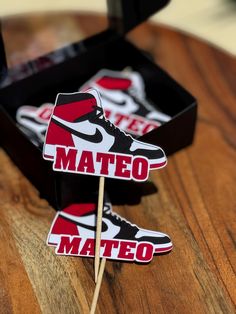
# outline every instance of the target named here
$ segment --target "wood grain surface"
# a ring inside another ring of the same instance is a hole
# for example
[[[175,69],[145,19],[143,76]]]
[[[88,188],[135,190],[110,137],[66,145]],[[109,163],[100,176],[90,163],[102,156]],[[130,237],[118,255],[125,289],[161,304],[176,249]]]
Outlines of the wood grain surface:
[[[235,241],[236,221],[235,216],[236,196],[236,60],[197,40],[166,28],[145,23],[129,35],[130,40],[153,55],[156,62],[164,68],[199,100],[198,122],[194,144],[170,157],[168,165],[165,169],[152,173],[152,179],[159,189],[158,193],[142,198],[142,202],[136,206],[121,206],[113,208],[129,220],[145,228],[163,231],[173,238],[174,248],[172,253],[157,257],[150,264],[142,266],[130,263],[107,262],[98,303],[97,313],[109,314],[114,313],[176,313],[180,314],[199,313],[235,313],[236,292],[235,277],[236,258],[235,251]],[[11,161],[4,151],[0,150],[0,313],[6,314],[11,313],[54,313],[88,313],[95,286],[94,281],[93,260],[73,257],[55,256],[53,248],[46,247],[45,242],[50,225],[55,213],[45,200],[39,198],[37,190],[27,180]],[[105,26],[105,19],[82,16],[79,20],[80,31],[86,34],[90,34]]]

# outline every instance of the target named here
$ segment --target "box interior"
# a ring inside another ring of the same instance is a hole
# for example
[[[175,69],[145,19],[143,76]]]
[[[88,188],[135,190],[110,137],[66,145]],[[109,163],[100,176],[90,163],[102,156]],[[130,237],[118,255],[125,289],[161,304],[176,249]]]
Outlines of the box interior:
[[[120,36],[111,36],[110,32],[107,31],[95,36],[89,40],[85,40],[83,44],[85,48],[75,57],[71,58],[60,64],[55,65],[22,80],[16,82],[0,90],[0,99],[1,103],[14,121],[18,107],[25,105],[39,106],[43,103],[48,102],[54,103],[57,93],[62,92],[76,92],[80,86],[101,69],[122,70],[127,67],[130,67],[141,74],[144,80],[147,98],[159,109],[173,118],[179,114],[192,104],[194,103],[194,98],[174,81],[169,75],[156,65],[130,43]],[[97,37],[104,37],[104,41],[101,43]]]
[[[122,70],[126,67],[130,67],[141,74],[145,82],[147,98],[162,111],[172,117],[170,121],[139,138],[153,144],[159,144],[169,154],[191,143],[196,119],[196,104],[194,98],[184,89],[142,52],[124,38],[111,30],[107,30],[81,42],[73,44],[73,48],[77,53],[63,62],[51,66],[41,71],[37,67],[38,59],[26,65],[35,73],[0,89],[1,116],[3,133],[0,137],[1,143],[16,164],[40,191],[40,196],[45,198],[58,210],[73,202],[76,202],[81,195],[87,196],[98,189],[98,178],[89,176],[57,173],[52,172],[51,164],[43,159],[40,150],[30,142],[26,136],[17,128],[15,118],[17,109],[24,105],[39,106],[45,102],[54,102],[57,92],[76,92],[80,86],[101,69]],[[125,198],[130,196],[131,187],[140,192],[132,195],[138,195],[138,199],[127,201],[131,203],[140,200],[141,196],[157,190],[148,183],[138,185],[132,182],[125,183],[122,181],[109,179],[106,186],[114,204],[118,202],[125,203]],[[122,197],[117,198],[118,189],[123,189]],[[44,56],[44,60],[48,57]]]

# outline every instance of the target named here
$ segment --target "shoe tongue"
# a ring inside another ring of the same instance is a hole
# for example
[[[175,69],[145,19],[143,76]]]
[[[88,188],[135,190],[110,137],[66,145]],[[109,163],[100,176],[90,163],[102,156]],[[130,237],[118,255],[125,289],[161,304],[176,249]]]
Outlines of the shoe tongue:
[[[103,212],[108,214],[112,212],[111,206],[113,206],[109,203],[105,202],[103,211],[105,211]]]
[[[111,213],[111,210],[109,209],[104,208],[104,213],[109,214]]]
[[[100,93],[97,89],[91,88],[85,91],[85,92],[92,95],[95,98],[96,102],[96,107],[98,107],[102,109],[103,109],[102,107],[102,103]],[[97,114],[101,113],[101,111],[99,110],[97,110],[96,113]],[[103,119],[103,116],[102,115],[98,118]]]
[[[96,106],[100,107],[101,109],[102,107],[100,94],[98,90],[93,88],[91,88],[87,90],[84,92],[90,94],[95,98],[96,102]]]
[[[145,88],[143,79],[141,75],[137,72],[133,72],[128,76],[131,78],[132,84],[131,88],[136,95],[140,98],[145,98]]]

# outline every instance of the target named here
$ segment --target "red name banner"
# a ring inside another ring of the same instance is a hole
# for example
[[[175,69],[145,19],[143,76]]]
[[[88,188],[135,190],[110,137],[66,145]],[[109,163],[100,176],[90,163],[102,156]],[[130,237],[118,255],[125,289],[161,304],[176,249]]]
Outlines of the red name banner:
[[[145,263],[149,262],[152,260],[154,252],[154,247],[152,243],[148,242],[142,242],[122,240],[108,239],[102,239],[101,242],[100,257],[117,260],[134,261]],[[86,257],[94,257],[95,247],[95,240],[91,238],[84,239],[78,236],[61,235],[60,240],[56,247],[55,251],[57,255],[77,256]]]
[[[85,151],[79,151],[75,148],[72,147],[56,146],[56,152],[53,163],[53,170],[57,171],[91,175],[108,177],[126,180],[144,181],[147,180],[149,173],[149,164],[148,159],[142,156],[135,156],[123,154],[99,152]]]

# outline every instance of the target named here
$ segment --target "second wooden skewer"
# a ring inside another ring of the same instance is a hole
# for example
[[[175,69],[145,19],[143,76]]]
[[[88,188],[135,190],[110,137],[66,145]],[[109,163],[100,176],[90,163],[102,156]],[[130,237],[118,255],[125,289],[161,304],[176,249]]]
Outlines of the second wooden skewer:
[[[90,312],[90,314],[94,314],[96,309],[97,303],[102,281],[104,271],[106,262],[106,258],[102,258],[102,259],[99,270],[98,278],[95,289],[94,293],[91,307]]]
[[[103,207],[104,191],[105,177],[100,177],[99,182],[99,189],[98,200],[97,219],[96,234],[95,253],[94,268],[95,266],[95,282],[97,282],[98,275],[100,262],[100,246],[101,242],[102,222]]]

